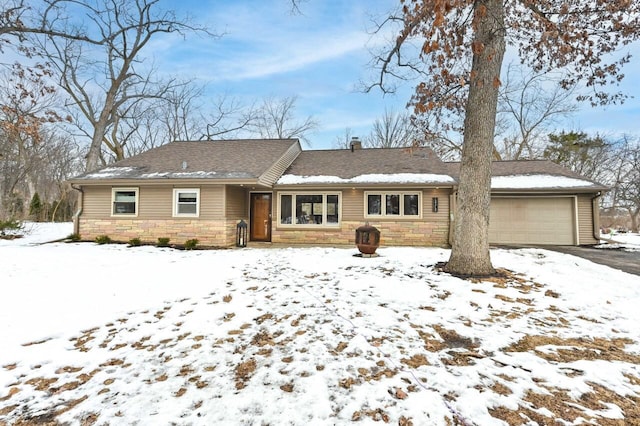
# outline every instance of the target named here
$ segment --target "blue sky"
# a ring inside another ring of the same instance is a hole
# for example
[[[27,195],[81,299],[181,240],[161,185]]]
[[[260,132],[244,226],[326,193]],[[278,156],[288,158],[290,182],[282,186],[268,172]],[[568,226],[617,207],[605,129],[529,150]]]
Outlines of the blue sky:
[[[302,14],[292,14],[290,0],[255,0],[239,1],[203,0],[167,0],[161,3],[164,8],[193,16],[194,21],[208,25],[213,31],[224,35],[214,40],[191,35],[184,40],[178,37],[164,37],[151,45],[156,66],[171,76],[192,77],[200,84],[206,84],[209,96],[225,94],[248,103],[270,96],[277,97],[296,96],[298,116],[313,115],[321,125],[309,138],[313,149],[331,148],[336,136],[343,134],[346,127],[351,128],[353,135],[364,136],[369,132],[372,122],[387,109],[403,111],[416,82],[401,83],[395,95],[383,95],[378,89],[366,94],[361,89],[361,83],[375,77],[370,68],[371,50],[380,45],[385,36],[372,36],[372,17],[380,17],[398,5],[398,0],[309,0],[301,3]],[[625,69],[627,77],[621,88],[634,97],[621,106],[594,109],[582,104],[580,112],[559,125],[559,129],[584,131],[614,136],[622,133],[639,135],[637,122],[640,117],[640,48],[634,46],[638,54]]]

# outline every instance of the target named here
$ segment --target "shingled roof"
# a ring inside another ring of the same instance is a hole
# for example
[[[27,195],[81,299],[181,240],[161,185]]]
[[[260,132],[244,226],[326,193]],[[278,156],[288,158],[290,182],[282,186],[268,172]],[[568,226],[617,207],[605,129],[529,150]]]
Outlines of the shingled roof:
[[[300,150],[298,139],[245,139],[243,140],[194,141],[180,141],[169,143],[115,163],[104,168],[75,177],[71,182],[84,182],[109,179],[147,180],[152,179],[173,179],[256,180],[268,173],[284,157],[291,156],[284,169]],[[278,177],[283,170],[279,170]]]
[[[312,184],[395,183],[414,183],[455,184],[445,165],[430,148],[396,148],[390,149],[371,148],[350,150],[345,149],[335,150],[302,151],[277,183],[281,185],[292,184]]]
[[[512,161],[492,161],[492,190],[539,189],[565,189],[570,188],[588,191],[601,191],[609,188],[597,182],[592,181],[568,169],[549,160],[516,160]],[[460,162],[446,162],[445,169],[459,181],[460,167]]]

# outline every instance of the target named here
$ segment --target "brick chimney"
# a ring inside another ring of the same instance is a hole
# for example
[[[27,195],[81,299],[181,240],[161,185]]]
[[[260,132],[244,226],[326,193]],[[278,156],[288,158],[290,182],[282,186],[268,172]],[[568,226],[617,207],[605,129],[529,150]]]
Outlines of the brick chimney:
[[[362,144],[358,137],[357,136],[353,136],[350,143],[351,152],[362,149]]]

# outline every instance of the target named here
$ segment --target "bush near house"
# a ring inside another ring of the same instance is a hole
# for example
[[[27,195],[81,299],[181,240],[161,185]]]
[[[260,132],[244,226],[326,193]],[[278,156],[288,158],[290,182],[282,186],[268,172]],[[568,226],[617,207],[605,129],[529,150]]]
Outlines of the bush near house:
[[[190,239],[185,242],[184,246],[186,250],[192,250],[196,248],[199,242],[199,240],[197,239]]]
[[[134,247],[140,246],[142,244],[141,239],[136,237],[137,238],[131,238],[128,243],[129,243],[129,246]]]
[[[111,238],[107,235],[100,235],[96,237],[95,242],[98,244],[109,244],[112,242]]]

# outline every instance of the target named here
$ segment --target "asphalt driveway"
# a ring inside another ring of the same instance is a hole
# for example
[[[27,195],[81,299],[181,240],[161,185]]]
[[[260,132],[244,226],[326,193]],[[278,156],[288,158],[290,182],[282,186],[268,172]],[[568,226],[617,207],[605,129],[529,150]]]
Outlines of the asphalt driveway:
[[[601,249],[585,246],[545,246],[540,248],[551,250],[584,258],[593,262],[601,264],[633,274],[640,276],[640,251],[631,252],[620,249]]]

